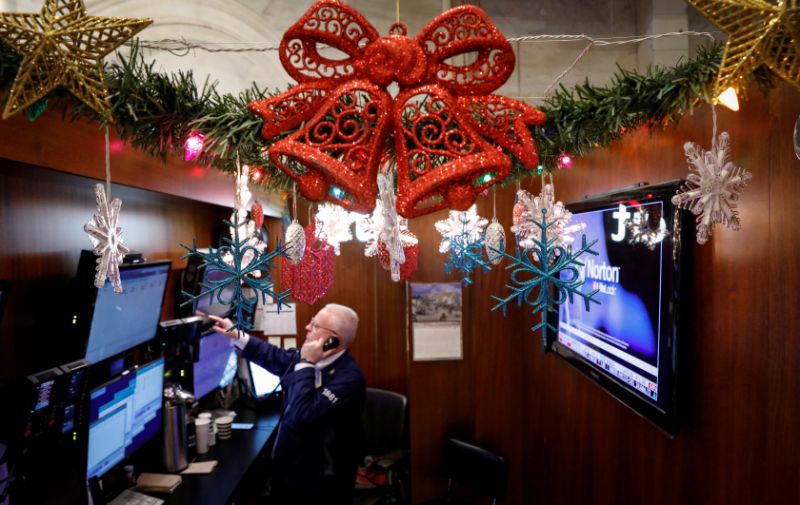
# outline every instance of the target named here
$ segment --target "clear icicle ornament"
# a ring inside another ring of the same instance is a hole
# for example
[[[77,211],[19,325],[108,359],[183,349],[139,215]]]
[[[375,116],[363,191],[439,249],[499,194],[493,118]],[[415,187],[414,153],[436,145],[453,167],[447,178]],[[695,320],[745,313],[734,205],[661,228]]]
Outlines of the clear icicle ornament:
[[[493,216],[491,222],[488,226],[485,233],[485,248],[488,260],[493,266],[498,264],[503,260],[503,255],[499,251],[505,251],[506,236],[504,228],[498,221],[496,217],[496,190],[493,190]]]
[[[299,265],[303,258],[305,251],[306,243],[305,230],[299,223],[297,219],[297,202],[296,185],[293,188],[293,210],[294,218],[292,222],[286,230],[284,240],[285,243],[284,248],[287,257],[293,265]]]
[[[294,265],[298,265],[302,261],[305,250],[306,243],[305,236],[305,231],[296,218],[295,218],[285,232],[285,252],[288,258]]]

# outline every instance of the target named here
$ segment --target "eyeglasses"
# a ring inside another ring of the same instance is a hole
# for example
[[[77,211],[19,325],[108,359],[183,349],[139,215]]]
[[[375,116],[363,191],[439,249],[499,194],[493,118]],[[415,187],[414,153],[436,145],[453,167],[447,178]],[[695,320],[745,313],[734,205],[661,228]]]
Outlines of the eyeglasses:
[[[331,334],[338,335],[338,333],[334,330],[319,325],[315,322],[313,318],[309,321],[309,325],[315,330],[317,330],[321,329],[330,332]]]

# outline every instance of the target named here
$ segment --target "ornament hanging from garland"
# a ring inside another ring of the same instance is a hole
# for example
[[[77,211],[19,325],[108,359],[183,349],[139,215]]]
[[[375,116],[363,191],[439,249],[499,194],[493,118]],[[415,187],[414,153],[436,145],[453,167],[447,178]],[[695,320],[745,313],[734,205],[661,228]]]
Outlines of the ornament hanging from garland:
[[[483,260],[484,236],[484,231],[488,221],[478,215],[476,205],[472,205],[467,211],[450,211],[448,219],[435,222],[435,228],[443,236],[439,248],[439,252],[448,254],[448,261],[445,265],[445,271],[449,273],[454,270],[461,272],[462,276],[462,283],[470,285],[472,281],[470,277],[473,271],[479,267],[489,270],[489,264]]]
[[[491,296],[498,302],[491,310],[502,308],[504,316],[509,302],[515,301],[520,306],[524,303],[533,307],[533,313],[541,313],[541,322],[530,329],[534,331],[541,330],[542,352],[549,349],[547,330],[558,331],[547,319],[547,313],[557,311],[553,306],[569,301],[571,304],[575,295],[583,299],[586,311],[590,311],[590,302],[600,303],[592,297],[600,290],[585,291],[583,287],[585,280],[580,274],[580,269],[583,265],[579,258],[585,253],[597,255],[591,248],[598,240],[587,243],[586,236],[582,235],[581,247],[575,251],[568,247],[560,245],[558,236],[550,235],[551,231],[557,229],[549,220],[547,207],[540,210],[541,217],[532,222],[539,229],[539,233],[533,233],[532,246],[521,252],[518,248],[514,257],[503,251],[496,251],[510,261],[505,270],[511,269],[510,282],[506,287],[512,291],[507,297]]]
[[[196,311],[197,302],[202,298],[207,296],[215,303],[232,306],[233,328],[245,330],[251,329],[252,325],[248,321],[248,314],[253,314],[260,297],[263,304],[270,296],[278,305],[278,310],[289,295],[289,290],[277,292],[270,271],[276,267],[274,260],[285,255],[280,244],[273,251],[258,253],[248,243],[247,237],[239,237],[238,232],[242,223],[237,221],[238,213],[234,212],[234,222],[225,222],[233,231],[233,237],[223,237],[224,245],[218,249],[198,250],[194,240],[191,247],[179,244],[189,252],[183,258],[194,256],[202,259],[205,270],[215,272],[215,275],[205,275],[206,280],[201,282],[202,289],[200,293],[195,295],[186,292],[182,293],[187,299],[181,306],[191,303]]]
[[[381,217],[382,229],[379,234],[378,245],[378,256],[383,267],[389,271],[393,281],[398,282],[406,280],[416,271],[419,251],[419,245],[416,236],[408,230],[407,220],[398,216],[396,208],[396,200],[394,190],[394,179],[392,174],[388,169],[381,172],[377,179],[382,213]]]
[[[6,103],[3,115],[3,120],[31,106],[59,86],[63,86],[106,120],[111,122],[110,106],[104,80],[102,59],[152,22],[147,19],[88,16],[82,0],[47,0],[39,13],[0,13],[0,38],[22,54],[23,58]]]
[[[690,166],[690,173],[684,186],[672,199],[672,203],[680,208],[687,209],[697,216],[697,244],[705,244],[712,232],[713,225],[720,223],[733,230],[739,230],[740,224],[735,202],[752,177],[751,173],[744,169],[735,166],[729,159],[729,134],[723,131],[718,138],[713,138],[711,151],[705,151],[692,141],[684,144],[685,153]]]
[[[413,39],[407,36],[405,26],[397,22],[383,38],[356,9],[334,0],[320,0],[284,34],[279,51],[283,66],[299,84],[282,95],[251,103],[249,108],[263,118],[262,138],[270,140],[298,127],[293,133],[272,143],[267,151],[271,161],[296,181],[302,194],[311,201],[328,200],[358,212],[368,212],[374,208],[378,170],[387,153],[389,137],[393,137],[397,166],[397,211],[408,219],[447,207],[463,211],[473,203],[477,194],[510,174],[512,155],[531,171],[535,169],[539,158],[528,126],[544,124],[545,115],[530,105],[490,93],[507,81],[516,61],[511,47],[482,9],[469,5],[452,8],[434,19]],[[320,43],[343,52],[347,57],[333,61],[316,52]],[[477,55],[471,65],[453,66],[447,61],[471,53]],[[400,86],[400,94],[393,100],[385,88],[394,81]]]
[[[281,283],[284,288],[291,289],[293,299],[311,306],[324,296],[333,284],[334,280],[335,254],[331,246],[323,242],[315,241],[315,228],[313,222],[305,228],[305,249],[302,259],[299,264],[295,265],[287,259],[282,260],[281,271]]]
[[[285,239],[286,255],[293,265],[297,265],[302,261],[305,250],[306,243],[305,238],[305,231],[296,218],[295,218],[285,232]]]
[[[96,274],[94,284],[98,288],[102,288],[107,278],[111,282],[115,293],[121,294],[123,290],[120,277],[119,266],[123,262],[124,256],[131,250],[123,243],[122,230],[117,224],[122,203],[120,199],[115,198],[109,202],[103,184],[95,184],[95,191],[97,212],[92,216],[91,220],[84,225],[84,229],[92,243],[97,260]]]
[[[351,226],[353,222],[354,218],[352,214],[337,204],[323,203],[318,208],[315,220],[316,239],[326,243],[333,248],[335,255],[340,255],[340,243],[352,240]]]
[[[728,34],[728,36],[713,93],[716,98],[729,87],[741,89],[745,79],[759,66],[763,65],[800,90],[800,6],[796,0],[687,0],[693,6],[710,21]]]
[[[487,258],[490,264],[495,265],[499,264],[502,260],[503,256],[495,251],[505,251],[506,237],[504,227],[498,221],[496,217],[496,189],[493,192],[493,214],[491,222],[486,229],[484,242]]]
[[[266,234],[262,232],[263,218],[263,209],[258,202],[253,202],[252,194],[249,189],[249,167],[245,165],[240,167],[236,179],[236,184],[233,213],[230,218],[231,223],[240,223],[237,228],[229,228],[230,237],[233,241],[240,237],[248,247],[241,259],[243,268],[247,267],[249,263],[266,250],[268,244],[261,238]],[[231,251],[222,257],[230,265],[234,265],[235,259]],[[261,271],[255,270],[252,275],[259,276]],[[251,210],[248,214],[248,206]]]
[[[573,234],[582,231],[587,227],[584,223],[577,223],[571,224],[572,214],[561,201],[556,202],[553,183],[543,185],[542,192],[535,197],[525,190],[518,190],[513,213],[513,224],[510,231],[515,234],[519,246],[524,249],[535,247],[537,241],[542,241],[542,224],[543,210],[546,210],[548,235],[560,248],[553,248],[554,254],[558,254],[574,242]]]

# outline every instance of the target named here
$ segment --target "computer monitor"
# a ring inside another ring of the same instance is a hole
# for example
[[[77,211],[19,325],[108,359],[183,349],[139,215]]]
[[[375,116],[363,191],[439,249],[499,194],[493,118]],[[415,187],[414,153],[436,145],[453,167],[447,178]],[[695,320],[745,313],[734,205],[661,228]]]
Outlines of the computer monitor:
[[[155,337],[157,330],[170,267],[170,260],[120,265],[120,275],[124,291],[120,294],[114,293],[111,283],[107,283],[101,288],[97,289],[90,323],[85,359],[92,363],[96,363],[143,343]]]
[[[87,468],[87,479],[101,476],[160,432],[162,411],[163,393],[164,359],[160,358],[149,363],[129,371],[90,392]]]
[[[259,365],[248,360],[248,366],[252,388],[253,397],[260,399],[264,399],[276,392],[281,390],[280,377],[268,371]]]
[[[198,400],[204,397],[219,387],[226,387],[235,377],[237,362],[236,352],[231,339],[217,332],[213,332],[200,338],[199,345],[199,358],[193,365],[193,393]]]

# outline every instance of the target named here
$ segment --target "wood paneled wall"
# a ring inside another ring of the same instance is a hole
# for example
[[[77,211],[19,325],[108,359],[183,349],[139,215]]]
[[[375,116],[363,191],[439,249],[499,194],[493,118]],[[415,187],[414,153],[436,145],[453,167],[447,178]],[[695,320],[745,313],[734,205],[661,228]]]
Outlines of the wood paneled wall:
[[[0,214],[2,221],[0,228],[0,278],[12,280],[11,293],[0,330],[0,379],[9,380],[20,374],[32,373],[40,368],[64,363],[46,363],[46,349],[59,347],[59,334],[42,334],[43,322],[57,314],[68,281],[75,273],[81,249],[91,249],[91,244],[82,227],[96,211],[94,186],[98,181],[79,176],[49,170],[13,161],[0,159]],[[125,244],[151,259],[171,259],[173,264],[161,319],[172,319],[175,313],[176,283],[185,262],[179,259],[185,251],[179,246],[180,242],[189,244],[195,236],[200,246],[210,244],[223,218],[227,218],[231,210],[178,197],[112,184],[112,196],[123,200],[120,218]]]
[[[299,332],[316,310],[331,301],[350,305],[360,313],[361,325],[353,351],[371,386],[405,392],[410,399],[413,503],[418,503],[443,491],[447,483],[440,477],[440,449],[447,435],[462,437],[506,456],[509,466],[508,489],[504,504],[549,504],[800,503],[800,436],[797,429],[800,410],[800,317],[797,310],[800,271],[797,267],[800,165],[792,150],[792,127],[800,112],[800,92],[782,84],[766,100],[754,92],[738,114],[719,109],[719,129],[731,132],[734,161],[755,175],[741,200],[742,229],[737,232],[717,228],[708,244],[695,248],[691,320],[684,341],[685,417],[680,435],[671,440],[604,392],[559,358],[539,352],[538,337],[529,331],[535,320],[525,309],[510,308],[506,317],[491,311],[490,295],[503,293],[507,274],[501,269],[475,276],[474,284],[464,289],[463,361],[411,362],[405,285],[393,283],[375,259],[364,258],[362,243],[344,243],[332,290],[313,307],[298,307]],[[15,280],[14,294],[1,328],[0,378],[24,371],[27,345],[35,319],[41,315],[49,287],[63,282],[74,272],[78,251],[89,244],[81,228],[94,210],[91,180],[7,161],[0,162],[1,276]],[[575,161],[575,169],[556,174],[557,197],[566,202],[641,181],[658,182],[687,175],[682,143],[690,139],[708,148],[711,138],[711,111],[703,106],[673,130],[634,132],[610,148]],[[122,197],[126,241],[152,257],[179,258],[178,242],[197,236],[200,243],[211,240],[212,223],[228,214],[219,207],[117,186],[113,195]],[[412,282],[456,281],[442,272],[444,257],[436,251],[440,238],[433,225],[445,212],[411,221],[411,228],[421,240],[420,267]],[[515,185],[497,191],[498,218],[509,230]],[[479,213],[491,217],[491,198],[480,198]],[[539,181],[524,181],[523,187],[538,193]],[[280,225],[273,221],[269,229],[274,238]]]

